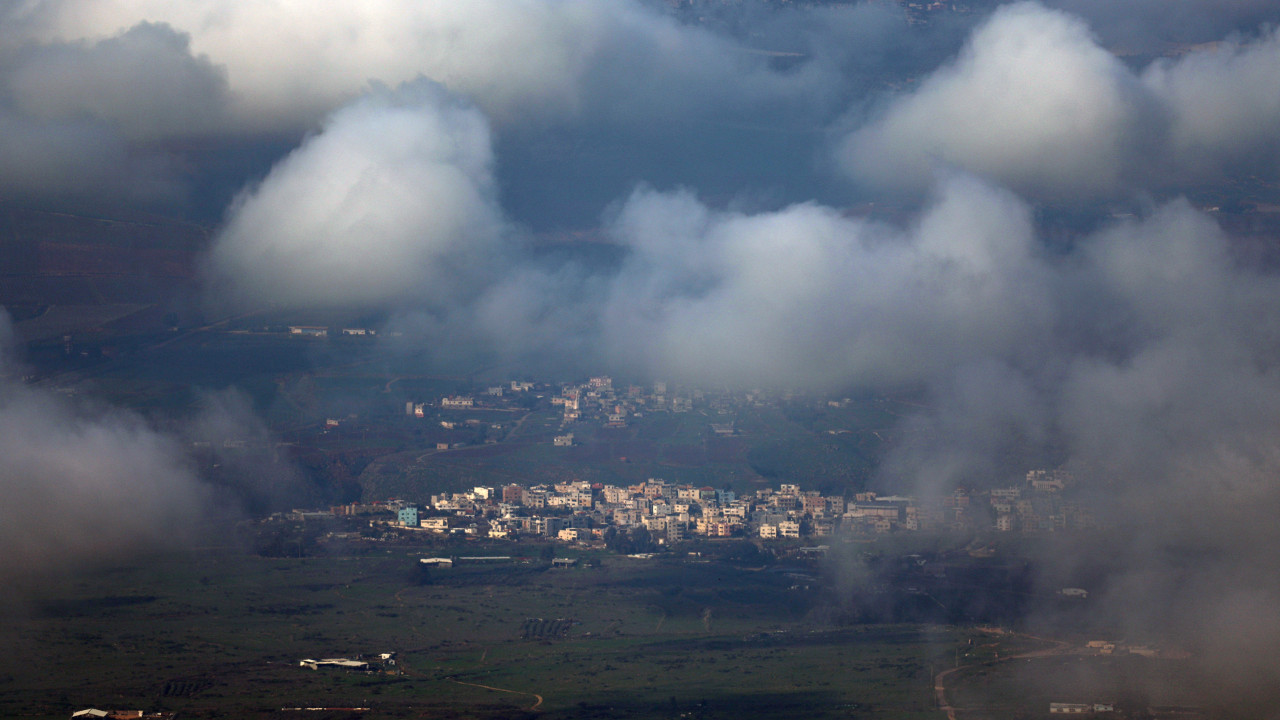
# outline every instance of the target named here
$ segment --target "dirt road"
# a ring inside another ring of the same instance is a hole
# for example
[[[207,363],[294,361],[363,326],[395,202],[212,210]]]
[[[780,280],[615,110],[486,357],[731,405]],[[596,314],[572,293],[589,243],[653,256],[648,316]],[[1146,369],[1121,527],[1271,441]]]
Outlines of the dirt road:
[[[1002,635],[1012,636],[1044,642],[1053,643],[1052,647],[1017,654],[984,663],[988,666],[1024,659],[1031,659],[1058,655],[1069,651],[1073,648],[1068,642],[1020,634],[1009,631],[994,630]],[[958,672],[974,666],[969,665],[955,667],[941,672],[935,677],[934,686],[935,697],[939,710],[946,713],[948,720],[956,720],[956,712],[961,709],[950,705],[947,699],[947,683]]]

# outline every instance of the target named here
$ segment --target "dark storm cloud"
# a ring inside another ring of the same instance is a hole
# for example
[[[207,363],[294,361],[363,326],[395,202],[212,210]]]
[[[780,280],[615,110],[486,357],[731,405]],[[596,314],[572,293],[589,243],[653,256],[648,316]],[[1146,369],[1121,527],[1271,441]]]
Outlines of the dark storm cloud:
[[[100,187],[105,179],[129,175],[121,168],[128,168],[132,159],[124,143],[108,129],[91,122],[51,123],[29,119],[0,109],[0,185],[14,193],[51,194],[89,190]]]
[[[147,150],[142,141],[173,131],[219,143],[228,137],[297,138],[377,84],[393,87],[425,77],[466,98],[486,115],[507,155],[499,172],[510,212],[544,230],[592,224],[604,206],[640,181],[697,185],[724,198],[748,190],[788,203],[824,194],[812,168],[822,149],[823,127],[871,87],[880,87],[885,73],[900,78],[937,54],[936,33],[909,32],[901,11],[879,3],[799,10],[748,4],[736,11],[734,23],[683,22],[662,4],[628,0],[432,3],[386,0],[337,6],[318,14],[306,3],[261,4],[211,0],[177,4],[130,0],[95,3],[49,0],[5,8],[0,42],[33,63],[13,73],[22,90],[22,115],[52,120],[74,110],[105,123],[137,152]],[[120,72],[145,55],[144,73]],[[189,163],[183,167],[198,177],[203,168]]]
[[[51,0],[10,6],[5,12],[5,77],[13,123],[90,123],[140,169],[152,170],[166,158],[144,144],[157,138],[241,135],[299,136],[377,83],[393,87],[425,76],[468,100],[486,116],[510,157],[499,173],[514,216],[542,228],[582,224],[635,183],[691,184],[723,198],[750,191],[781,204],[815,198],[839,205],[839,194],[817,169],[822,130],[845,108],[858,126],[842,143],[838,162],[869,188],[925,190],[938,166],[964,169],[1036,197],[1090,197],[1194,182],[1244,168],[1274,173],[1276,149],[1265,136],[1278,111],[1268,103],[1276,36],[1257,32],[1260,9],[1233,4],[1221,29],[1253,28],[1222,49],[1201,48],[1135,72],[1112,56],[1095,33],[1113,26],[1101,10],[1089,6],[1082,17],[1027,2],[1002,7],[989,18],[940,15],[923,28],[908,28],[900,11],[878,4],[780,9],[760,3],[701,11],[685,21],[662,6],[629,0],[534,2],[415,3],[395,0],[345,5],[318,14],[302,3],[252,4],[215,0],[179,4],[132,0],[93,3]],[[888,79],[896,85],[928,74],[916,90],[880,104],[880,111],[863,118]],[[939,65],[969,22],[980,23],[957,59]],[[1180,3],[1193,25],[1205,4]],[[540,176],[566,188],[559,192],[538,190]],[[45,139],[54,158],[72,147]],[[1203,108],[1232,108],[1219,117]]]
[[[146,207],[181,207],[188,199],[184,163],[169,153],[132,146],[112,128],[93,121],[38,121],[0,108],[0,190],[7,198],[24,202],[39,202],[90,198],[100,202],[119,202]]]
[[[1280,8],[1269,0],[1132,0],[1120,4],[1107,0],[1050,0],[1047,5],[1085,18],[1107,48],[1121,54],[1143,54],[1149,56],[1184,50],[1196,44],[1214,42],[1236,34],[1252,35],[1262,28],[1280,23]]]
[[[0,36],[0,188],[19,198],[91,196],[134,202],[172,202],[183,197],[182,163],[155,143],[224,129],[227,93],[224,75],[206,60],[190,55],[188,37],[164,25],[141,23],[117,35],[92,41],[36,43],[11,31]]]
[[[320,14],[304,3],[245,4],[223,0],[207,0],[180,4],[127,0],[90,4],[53,1],[20,6],[9,14],[26,36],[41,41],[112,36],[141,22],[163,23],[192,36],[192,51],[225,69],[241,120],[248,123],[306,125],[360,94],[371,79],[392,86],[423,75],[469,97],[500,125],[612,114],[625,118],[682,117],[726,104],[756,104],[762,99],[807,102],[815,89],[831,92],[831,78],[814,78],[806,67],[787,74],[771,71],[767,56],[748,52],[733,38],[678,22],[656,6],[628,0],[566,0],[562,2],[519,2],[486,0],[464,3],[424,3],[390,0],[335,6]],[[871,17],[880,11],[862,11],[857,17]]]
[[[116,129],[127,138],[151,140],[209,132],[225,125],[227,94],[225,73],[205,59],[191,56],[188,36],[166,26],[143,22],[118,35],[95,42],[59,43],[29,47],[19,51],[7,76],[7,88],[15,112],[34,120],[51,121],[89,117]]]

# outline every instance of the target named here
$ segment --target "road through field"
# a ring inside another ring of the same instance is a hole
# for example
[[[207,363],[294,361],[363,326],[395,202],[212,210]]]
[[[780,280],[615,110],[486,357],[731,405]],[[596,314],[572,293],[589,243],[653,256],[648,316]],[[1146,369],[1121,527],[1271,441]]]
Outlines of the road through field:
[[[525,695],[529,695],[536,698],[536,702],[531,706],[526,709],[532,711],[537,710],[543,702],[543,697],[535,693],[505,689],[479,684],[466,682],[458,680],[452,678],[448,678],[449,681],[458,684],[476,687],[500,692]]]
[[[1004,631],[999,631],[1003,635],[1015,635],[1025,638],[1054,644],[1053,647],[1041,649],[1013,655],[984,664],[994,664],[1005,663],[1021,659],[1030,659],[1058,655],[1070,651],[1072,646],[1064,641],[1054,640]],[[941,672],[935,677],[934,690],[938,709],[946,713],[948,720],[956,720],[956,711],[962,709],[951,706],[948,702],[946,692],[948,680],[957,672],[973,666],[958,666]]]

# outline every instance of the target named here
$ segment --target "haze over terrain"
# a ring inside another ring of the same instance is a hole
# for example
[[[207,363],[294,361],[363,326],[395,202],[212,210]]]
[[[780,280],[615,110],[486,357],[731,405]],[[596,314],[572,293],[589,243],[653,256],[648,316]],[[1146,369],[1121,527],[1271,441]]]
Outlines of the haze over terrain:
[[[201,300],[211,318],[260,310],[353,310],[385,318],[385,353],[422,349],[452,363],[472,358],[553,373],[607,372],[691,385],[782,388],[823,393],[921,391],[926,402],[900,422],[918,430],[880,466],[877,486],[902,493],[940,494],[962,484],[1007,482],[995,460],[1011,437],[1039,449],[1131,525],[1101,602],[1135,629],[1179,633],[1214,659],[1224,681],[1276,683],[1280,546],[1272,516],[1280,504],[1280,189],[1280,8],[1263,0],[1108,3],[1071,0],[981,4],[916,22],[896,3],[661,3],[636,0],[382,0],[346,4],[31,0],[0,8],[0,196],[17,207],[117,207],[181,218],[215,228],[199,268]],[[12,499],[0,512],[0,540],[17,551],[0,571],[95,557],[117,545],[53,532],[51,520],[146,504],[178,525],[210,507],[175,433],[122,409],[86,408],[23,382],[6,349],[0,406],[0,487]],[[197,426],[247,412],[232,396],[213,398]],[[167,529],[118,527],[121,543]],[[1066,548],[1045,562],[1069,567],[1074,554]]]

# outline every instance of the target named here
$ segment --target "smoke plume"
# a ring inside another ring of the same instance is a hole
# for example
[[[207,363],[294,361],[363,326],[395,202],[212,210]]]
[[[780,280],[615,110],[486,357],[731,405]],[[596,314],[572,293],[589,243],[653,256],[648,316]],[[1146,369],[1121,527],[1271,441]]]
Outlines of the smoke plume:
[[[0,578],[57,571],[118,557],[139,549],[171,545],[194,538],[190,529],[198,524],[207,508],[208,490],[199,482],[176,439],[156,431],[137,415],[120,409],[80,406],[50,391],[29,387],[14,379],[10,347],[7,342],[0,352],[4,379],[0,381],[0,487],[7,499],[0,511],[0,537],[7,549],[0,564]],[[8,315],[0,312],[0,326],[8,336]]]

